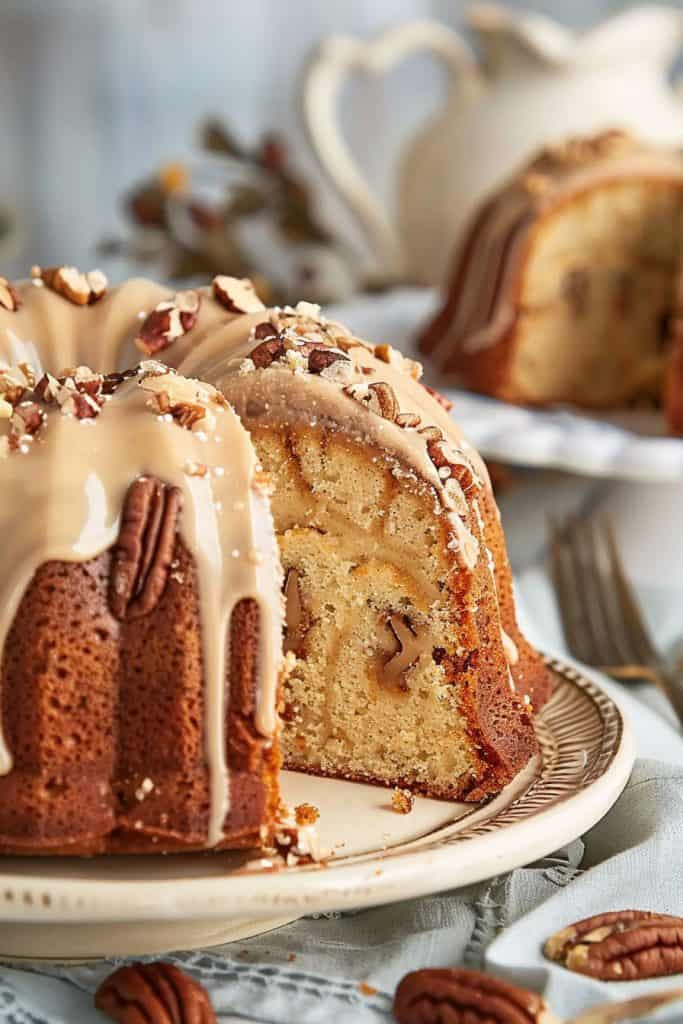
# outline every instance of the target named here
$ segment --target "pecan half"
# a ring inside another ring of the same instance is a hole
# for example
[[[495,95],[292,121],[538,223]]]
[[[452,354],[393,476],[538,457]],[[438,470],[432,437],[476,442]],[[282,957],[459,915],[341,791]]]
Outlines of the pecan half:
[[[201,301],[199,292],[192,290],[178,292],[172,299],[161,301],[142,323],[135,344],[145,354],[152,355],[164,350],[180,337],[190,331],[195,324],[199,311]]]
[[[113,614],[121,621],[133,620],[148,614],[155,608],[165,589],[173,556],[177,524],[181,507],[181,493],[178,488],[169,487],[156,478],[140,477],[131,484],[124,502],[119,535],[113,555],[109,595],[109,603]]]
[[[105,295],[108,285],[107,277],[100,271],[96,270],[84,273],[72,266],[57,266],[45,268],[34,266],[31,270],[31,277],[35,280],[43,281],[46,286],[75,304],[83,306],[95,303]]]
[[[0,307],[12,312],[18,310],[21,304],[18,294],[9,280],[0,276]]]
[[[394,390],[389,384],[382,382],[377,382],[369,385],[368,390],[370,397],[368,404],[369,409],[384,418],[393,422],[399,411],[398,404]]]
[[[403,691],[407,691],[408,687],[405,677],[408,670],[413,666],[420,656],[422,650],[422,646],[412,628],[402,616],[394,615],[389,618],[387,625],[398,645],[396,652],[391,656],[384,666],[382,682],[382,686],[397,688]]]
[[[237,278],[225,275],[219,275],[213,278],[212,286],[213,294],[217,301],[227,310],[234,313],[241,314],[260,312],[266,308],[257,295],[252,281],[247,278]]]
[[[557,933],[547,940],[543,950],[547,958],[560,962],[572,971],[603,980],[638,980],[683,972],[683,918],[646,911],[624,910],[601,914],[580,921]]]
[[[400,983],[395,994],[393,1012],[399,1024],[423,1024],[427,1022],[447,1022],[451,1024],[473,1024],[478,1021],[488,1024],[560,1024],[559,1020],[551,1013],[543,999],[536,994],[489,975],[461,968],[419,969],[406,975]]]
[[[143,1021],[153,1024],[216,1024],[216,1017],[206,990],[186,973],[169,962],[137,963],[117,969],[102,982],[95,994],[94,1002],[96,1008],[121,1024],[138,1024]]]

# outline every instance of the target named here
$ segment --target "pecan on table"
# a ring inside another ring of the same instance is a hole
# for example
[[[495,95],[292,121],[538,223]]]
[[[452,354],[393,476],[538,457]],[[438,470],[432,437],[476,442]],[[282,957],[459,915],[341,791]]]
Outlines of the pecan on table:
[[[173,965],[165,962],[137,963],[117,969],[98,988],[95,995],[95,1007],[120,1024],[198,1024],[216,1024],[216,1017],[206,990],[186,973]]]
[[[109,602],[113,614],[121,621],[133,620],[149,613],[155,608],[165,589],[173,556],[177,524],[181,505],[181,491],[177,488],[169,487],[153,477],[140,477],[132,483],[125,498],[118,540],[114,551],[110,583]]]
[[[547,940],[544,947],[546,957],[561,963],[570,970],[602,980],[629,981],[675,974],[683,972],[683,918],[652,912],[632,910],[623,910],[597,915],[580,921],[560,931]]]
[[[395,994],[393,1012],[399,1024],[511,1024],[560,1024],[540,996],[492,976],[462,968],[419,969],[406,975],[400,983]]]

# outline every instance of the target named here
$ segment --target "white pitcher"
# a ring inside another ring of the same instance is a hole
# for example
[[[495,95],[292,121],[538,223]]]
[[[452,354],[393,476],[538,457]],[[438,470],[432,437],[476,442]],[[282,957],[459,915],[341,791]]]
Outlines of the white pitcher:
[[[669,72],[683,40],[683,11],[653,4],[621,12],[586,33],[575,33],[545,17],[530,13],[515,13],[499,5],[485,3],[470,7],[468,22],[480,45],[481,63],[465,41],[448,27],[429,21],[408,22],[368,42],[340,36],[326,37],[311,59],[303,79],[301,100],[306,130],[320,162],[364,228],[383,274],[428,284],[442,281],[456,240],[475,205],[540,146],[576,134],[588,134],[608,128],[624,128],[647,140],[683,145],[683,101],[669,81]],[[398,208],[392,218],[370,190],[339,129],[338,98],[348,76],[360,72],[380,77],[416,51],[426,51],[445,64],[450,78],[446,104],[409,145],[398,167]]]

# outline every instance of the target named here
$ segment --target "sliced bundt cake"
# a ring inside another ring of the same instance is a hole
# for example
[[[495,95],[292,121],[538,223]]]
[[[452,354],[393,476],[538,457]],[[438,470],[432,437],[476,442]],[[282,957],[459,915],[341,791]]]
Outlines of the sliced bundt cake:
[[[210,288],[176,293],[141,280],[109,290],[100,278],[68,268],[36,269],[33,283],[0,284],[0,359],[15,366],[1,378],[7,428],[0,474],[6,474],[6,493],[20,494],[31,511],[25,518],[16,501],[2,508],[5,535],[15,540],[7,559],[0,694],[4,743],[0,782],[0,849],[36,851],[163,850],[252,843],[275,821],[277,755],[274,727],[280,588],[267,505],[253,450],[225,398],[235,406],[273,488],[272,509],[282,562],[289,674],[280,704],[285,764],[303,771],[402,786],[437,797],[478,799],[499,791],[537,750],[531,713],[549,696],[550,675],[516,626],[508,560],[484,464],[461,437],[441,400],[419,382],[419,367],[387,345],[368,346],[306,304],[266,311],[247,282],[219,276]],[[176,366],[177,375],[152,362],[129,376],[125,369],[142,354]],[[140,531],[165,542],[163,558],[139,542]],[[56,376],[64,364],[79,368]]]
[[[665,386],[672,350],[671,318],[677,277],[683,258],[683,161],[680,152],[647,146],[620,132],[612,132],[546,149],[482,206],[458,250],[443,307],[421,336],[420,347],[442,374],[473,389],[511,401],[535,404],[567,402],[590,408],[610,408],[637,404],[664,405],[672,430],[683,432],[676,391]]]

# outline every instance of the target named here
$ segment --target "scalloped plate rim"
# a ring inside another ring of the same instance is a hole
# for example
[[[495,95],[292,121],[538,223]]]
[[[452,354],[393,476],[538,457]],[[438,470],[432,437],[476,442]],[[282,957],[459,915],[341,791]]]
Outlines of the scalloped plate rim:
[[[0,920],[28,924],[57,924],[168,921],[256,919],[371,906],[471,884],[545,856],[574,839],[598,822],[614,803],[627,783],[634,759],[631,731],[617,703],[584,671],[556,658],[546,659],[561,680],[568,684],[578,707],[578,690],[592,701],[601,725],[600,746],[591,750],[594,762],[605,761],[596,778],[536,811],[508,824],[496,824],[496,820],[522,805],[534,788],[541,796],[556,774],[544,781],[535,780],[518,798],[480,826],[485,834],[459,838],[447,843],[439,839],[440,828],[424,837],[424,847],[401,853],[401,847],[376,851],[320,868],[298,868],[277,872],[228,873],[223,879],[215,875],[197,878],[126,881],[79,880],[51,877],[45,859],[35,860],[36,872],[14,876],[0,867],[0,894],[13,887],[31,895],[30,903],[23,898],[4,905]],[[611,736],[607,736],[605,713],[611,715]],[[43,903],[44,894],[50,894],[51,906]],[[57,906],[68,895],[69,907]],[[565,769],[558,761],[554,773]]]

